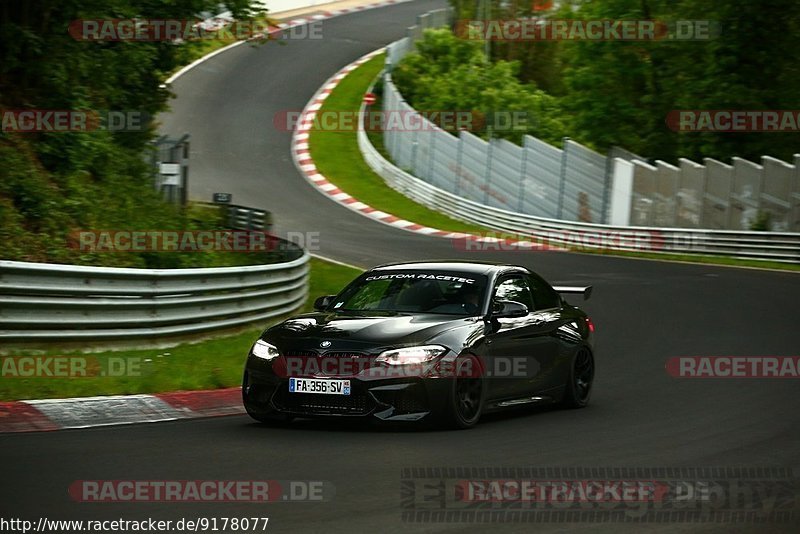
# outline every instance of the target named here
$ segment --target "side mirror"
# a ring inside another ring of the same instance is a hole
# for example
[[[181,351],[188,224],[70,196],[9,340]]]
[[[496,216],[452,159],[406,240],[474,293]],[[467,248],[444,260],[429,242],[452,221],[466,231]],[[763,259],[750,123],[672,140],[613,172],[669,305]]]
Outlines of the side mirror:
[[[529,312],[529,311],[526,305],[516,301],[504,300],[498,300],[493,302],[492,311],[492,316],[495,318],[514,318],[526,316]]]
[[[314,310],[319,311],[325,311],[329,306],[334,299],[335,299],[336,295],[328,295],[326,296],[322,296],[317,298],[314,303]]]

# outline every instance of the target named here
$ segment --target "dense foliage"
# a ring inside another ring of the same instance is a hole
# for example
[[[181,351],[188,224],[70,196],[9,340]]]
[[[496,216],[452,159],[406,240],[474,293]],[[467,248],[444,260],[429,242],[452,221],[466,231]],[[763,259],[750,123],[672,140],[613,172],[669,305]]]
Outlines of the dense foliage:
[[[108,131],[31,133],[0,133],[0,259],[115,265],[156,266],[202,265],[222,261],[207,254],[105,254],[83,255],[65,246],[67,234],[76,229],[180,229],[212,225],[218,221],[192,221],[186,213],[162,201],[153,189],[150,169],[143,156],[154,133],[154,124],[139,132],[112,132]],[[77,19],[171,18],[190,21],[203,12],[219,12],[219,0],[8,0],[0,3],[0,110],[115,110],[136,111],[152,117],[166,109],[170,93],[161,86],[166,75],[191,58],[194,50],[207,43],[188,42],[178,46],[168,42],[95,42],[75,39],[67,32],[71,22]],[[228,0],[226,4],[237,17],[250,17],[249,0]]]
[[[435,111],[476,110],[488,114],[494,112],[522,112],[527,120],[519,121],[520,128],[497,130],[490,132],[481,128],[481,121],[475,121],[480,135],[505,138],[520,143],[523,134],[530,134],[550,142],[557,142],[565,133],[560,110],[555,98],[537,89],[531,84],[523,84],[517,79],[519,63],[503,61],[488,62],[480,42],[460,39],[448,30],[426,30],[425,39],[417,43],[417,53],[408,55],[393,72],[392,77],[404,97],[418,110]]]
[[[790,160],[798,150],[797,133],[675,133],[664,122],[670,111],[684,109],[800,110],[800,68],[792,53],[800,48],[800,3],[795,0],[775,0],[767,3],[742,0],[568,0],[555,3],[544,1],[478,1],[451,0],[457,20],[492,19],[543,16],[553,19],[601,20],[709,20],[718,33],[708,40],[680,41],[665,39],[650,41],[493,41],[488,45],[493,65],[481,60],[482,41],[454,44],[439,32],[430,33],[425,43],[400,66],[396,79],[411,102],[422,107],[447,103],[454,109],[463,109],[492,98],[491,93],[511,91],[522,105],[540,112],[541,135],[548,141],[563,130],[565,135],[603,151],[617,145],[652,159],[675,161],[678,157],[727,159],[735,155],[757,161],[764,154]],[[507,78],[510,71],[525,85],[515,86]],[[560,6],[555,10],[539,10],[551,4]],[[449,42],[450,52],[442,47]]]

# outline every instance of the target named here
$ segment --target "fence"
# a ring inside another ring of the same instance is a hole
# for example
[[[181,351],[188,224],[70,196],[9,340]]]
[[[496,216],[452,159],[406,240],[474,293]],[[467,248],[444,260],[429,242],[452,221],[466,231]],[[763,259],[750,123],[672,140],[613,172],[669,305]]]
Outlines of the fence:
[[[0,342],[50,342],[123,340],[147,340],[227,328],[262,321],[294,311],[304,303],[308,292],[309,254],[296,247],[298,259],[274,264],[236,267],[192,269],[144,269],[96,267],[5,261],[0,261]]]
[[[792,164],[766,156],[757,164],[738,158],[729,165],[710,159],[701,164],[683,159],[677,167],[659,161],[652,165],[621,149],[614,149],[604,156],[566,138],[561,149],[530,136],[525,136],[522,147],[500,139],[484,140],[463,130],[457,137],[437,127],[425,118],[421,118],[421,126],[413,131],[384,130],[384,144],[396,164],[437,188],[482,205],[532,216],[588,223],[710,229],[749,230],[760,216],[768,216],[772,231],[800,233],[800,154]],[[383,108],[384,112],[417,113],[404,99],[392,82],[391,71],[412,48],[425,29],[447,25],[450,11],[445,8],[419,17],[417,25],[408,29],[408,36],[388,46],[383,86]]]
[[[790,263],[800,263],[800,233],[750,232],[601,225],[544,218],[501,209],[468,199],[462,195],[442,189],[406,172],[384,158],[370,142],[363,128],[358,132],[359,146],[366,162],[389,186],[419,203],[455,218],[515,235],[486,236],[482,241],[468,240],[457,234],[453,234],[454,246],[469,250],[473,247],[477,250],[527,250],[528,246],[510,242],[509,238],[529,240],[547,247],[567,247],[590,250],[599,249],[734,256],[742,258],[768,260]],[[631,164],[618,157],[617,163]]]

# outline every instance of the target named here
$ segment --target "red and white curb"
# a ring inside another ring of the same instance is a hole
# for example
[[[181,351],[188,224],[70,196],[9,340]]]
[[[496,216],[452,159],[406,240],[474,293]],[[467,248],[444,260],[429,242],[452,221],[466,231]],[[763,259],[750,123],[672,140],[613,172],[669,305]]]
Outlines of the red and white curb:
[[[414,233],[454,240],[460,240],[478,243],[501,244],[522,249],[551,250],[564,250],[548,244],[525,240],[505,239],[468,233],[446,231],[418,224],[374,208],[360,201],[337,187],[318,171],[310,154],[309,142],[310,134],[317,113],[321,108],[325,100],[348,74],[386,49],[382,48],[365,55],[340,70],[325,82],[303,109],[292,137],[291,150],[295,165],[299,171],[317,191],[340,204],[360,214],[393,227]]]
[[[149,394],[108,396],[61,399],[30,400],[10,402],[0,402],[0,433],[42,431],[140,423],[147,423],[185,419],[245,414],[241,398],[241,388],[235,387],[226,389]]]

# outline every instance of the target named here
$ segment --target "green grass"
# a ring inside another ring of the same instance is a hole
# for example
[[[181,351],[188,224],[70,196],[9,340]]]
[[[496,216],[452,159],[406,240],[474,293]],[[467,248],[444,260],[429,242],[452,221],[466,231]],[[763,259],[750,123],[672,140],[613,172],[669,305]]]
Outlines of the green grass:
[[[310,134],[309,145],[312,158],[317,168],[328,180],[347,193],[376,209],[419,224],[449,231],[488,234],[498,238],[521,239],[520,234],[509,234],[456,220],[417,203],[392,189],[375,173],[368,167],[359,150],[356,132],[341,132],[323,131],[314,127]],[[382,53],[350,73],[333,91],[324,102],[320,112],[341,111],[358,112],[363,96],[380,72],[384,63],[385,57]],[[721,256],[586,249],[572,247],[571,252],[657,260],[795,271],[800,271],[800,265]],[[390,161],[379,132],[369,132],[368,137],[379,152]]]
[[[127,369],[138,369],[135,376],[106,376],[63,378],[33,378],[11,377],[7,373],[0,377],[0,401],[29,399],[76,397],[99,395],[152,393],[180,390],[214,389],[240,385],[244,362],[249,348],[264,328],[279,321],[275,320],[261,327],[254,327],[236,334],[190,344],[186,343],[167,349],[128,350],[109,352],[97,352],[85,355],[89,362],[98,361],[98,369],[106,369],[110,358]],[[317,296],[337,293],[360,272],[359,270],[311,258],[310,293],[302,311],[310,311]],[[54,347],[45,351],[19,350],[11,352],[8,356],[81,356],[79,352],[62,351]],[[92,369],[90,362],[86,367]]]
[[[317,168],[328,180],[360,201],[401,218],[443,230],[458,232],[485,232],[486,228],[456,220],[416,203],[386,185],[382,178],[373,172],[363,159],[359,150],[356,131],[323,131],[314,128],[310,134],[309,144],[311,155]],[[346,77],[325,100],[320,112],[341,111],[358,111],[364,94],[383,67],[385,56],[381,54],[372,59]]]

